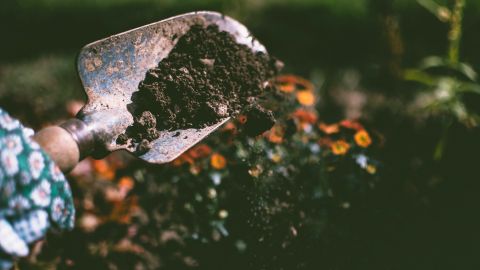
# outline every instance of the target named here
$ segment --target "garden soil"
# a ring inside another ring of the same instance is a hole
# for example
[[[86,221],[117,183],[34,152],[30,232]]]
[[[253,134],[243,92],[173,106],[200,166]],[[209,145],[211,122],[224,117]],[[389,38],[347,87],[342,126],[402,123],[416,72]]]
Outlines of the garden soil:
[[[131,137],[133,143],[138,143],[137,151],[144,151],[149,149],[149,142],[159,137],[159,132],[191,128],[202,128],[220,121],[224,118],[237,115],[241,113],[247,115],[247,128],[252,127],[246,132],[250,135],[258,134],[270,128],[274,122],[273,114],[258,104],[258,98],[264,94],[266,82],[276,74],[281,66],[280,62],[264,53],[253,53],[249,47],[237,43],[232,35],[224,31],[220,31],[216,25],[205,27],[195,24],[186,34],[180,37],[176,45],[165,59],[159,62],[158,66],[147,71],[145,79],[139,84],[139,90],[132,95],[132,103],[127,106],[134,118],[134,124],[127,128],[126,133],[119,136],[117,143],[126,144]]]

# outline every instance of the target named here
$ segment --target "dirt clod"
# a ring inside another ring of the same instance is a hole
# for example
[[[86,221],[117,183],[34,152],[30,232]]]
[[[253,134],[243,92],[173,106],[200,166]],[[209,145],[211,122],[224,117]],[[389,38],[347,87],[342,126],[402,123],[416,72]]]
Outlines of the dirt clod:
[[[273,113],[257,104],[249,106],[246,111],[245,116],[246,114],[246,121],[243,128],[244,132],[249,136],[256,136],[269,129],[274,125],[275,119]]]
[[[226,32],[220,31],[216,25],[205,27],[195,24],[186,34],[180,37],[176,45],[166,58],[159,62],[158,66],[147,71],[145,78],[139,85],[139,90],[133,94],[129,110],[134,117],[134,124],[127,129],[126,136],[135,143],[139,143],[137,150],[145,151],[151,141],[159,137],[159,132],[191,128],[202,128],[220,121],[224,118],[237,115],[246,108],[250,108],[248,124],[251,128],[251,133],[260,132],[261,127],[268,129],[274,121],[273,114],[267,111],[256,104],[258,97],[264,93],[264,83],[276,74],[279,66],[278,61],[263,53],[253,53],[249,47],[237,43],[232,35]],[[125,136],[119,136],[117,143],[126,143]],[[258,120],[263,124],[254,124]]]
[[[151,150],[151,145],[150,141],[146,140],[148,139],[143,139],[138,145],[136,151],[140,153],[144,153],[148,151],[150,148]]]

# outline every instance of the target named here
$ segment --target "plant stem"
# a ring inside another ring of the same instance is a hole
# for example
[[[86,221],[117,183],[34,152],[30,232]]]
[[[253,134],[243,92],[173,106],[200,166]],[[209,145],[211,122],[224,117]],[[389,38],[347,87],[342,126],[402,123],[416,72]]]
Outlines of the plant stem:
[[[448,132],[450,128],[452,125],[452,121],[450,120],[448,120],[446,124],[444,123],[443,131],[441,136],[435,148],[434,153],[433,159],[436,161],[440,161],[441,160],[443,156],[444,150],[448,141]]]
[[[462,26],[463,12],[466,0],[455,0],[452,15],[450,20],[451,24],[450,30],[448,35],[449,43],[449,49],[448,53],[449,61],[453,64],[458,64],[459,60],[459,56],[460,42],[462,34]]]

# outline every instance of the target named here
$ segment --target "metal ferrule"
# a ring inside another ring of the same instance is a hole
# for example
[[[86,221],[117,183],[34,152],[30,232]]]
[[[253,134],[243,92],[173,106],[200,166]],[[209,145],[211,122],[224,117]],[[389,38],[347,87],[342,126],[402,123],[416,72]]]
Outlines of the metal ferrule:
[[[71,118],[59,126],[68,131],[77,144],[79,149],[80,155],[80,160],[90,155],[94,150],[95,146],[95,142],[93,134],[89,129],[87,125],[81,119]]]

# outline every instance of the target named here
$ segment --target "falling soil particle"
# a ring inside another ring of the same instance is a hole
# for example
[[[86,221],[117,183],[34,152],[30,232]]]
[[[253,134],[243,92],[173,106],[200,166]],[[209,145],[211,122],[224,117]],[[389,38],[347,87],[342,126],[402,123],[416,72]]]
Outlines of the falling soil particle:
[[[244,125],[243,129],[246,135],[251,136],[255,136],[271,128],[275,124],[275,119],[273,113],[257,104],[255,104],[248,107],[247,108],[245,113],[246,117],[246,121]]]
[[[248,108],[249,134],[255,135],[269,129],[274,121],[273,114],[257,105],[257,98],[264,93],[264,84],[278,72],[278,61],[261,52],[254,53],[249,47],[237,43],[232,35],[226,32],[220,31],[216,25],[206,27],[194,25],[186,34],[180,37],[176,45],[166,58],[159,62],[158,66],[147,71],[145,79],[139,84],[139,90],[132,95],[132,103],[127,106],[134,118],[134,124],[127,128],[126,133],[118,137],[117,143],[126,144],[130,138],[137,144],[137,151],[143,152],[148,150],[152,141],[159,137],[159,132],[193,128],[202,128],[216,123],[227,117],[236,115]]]

